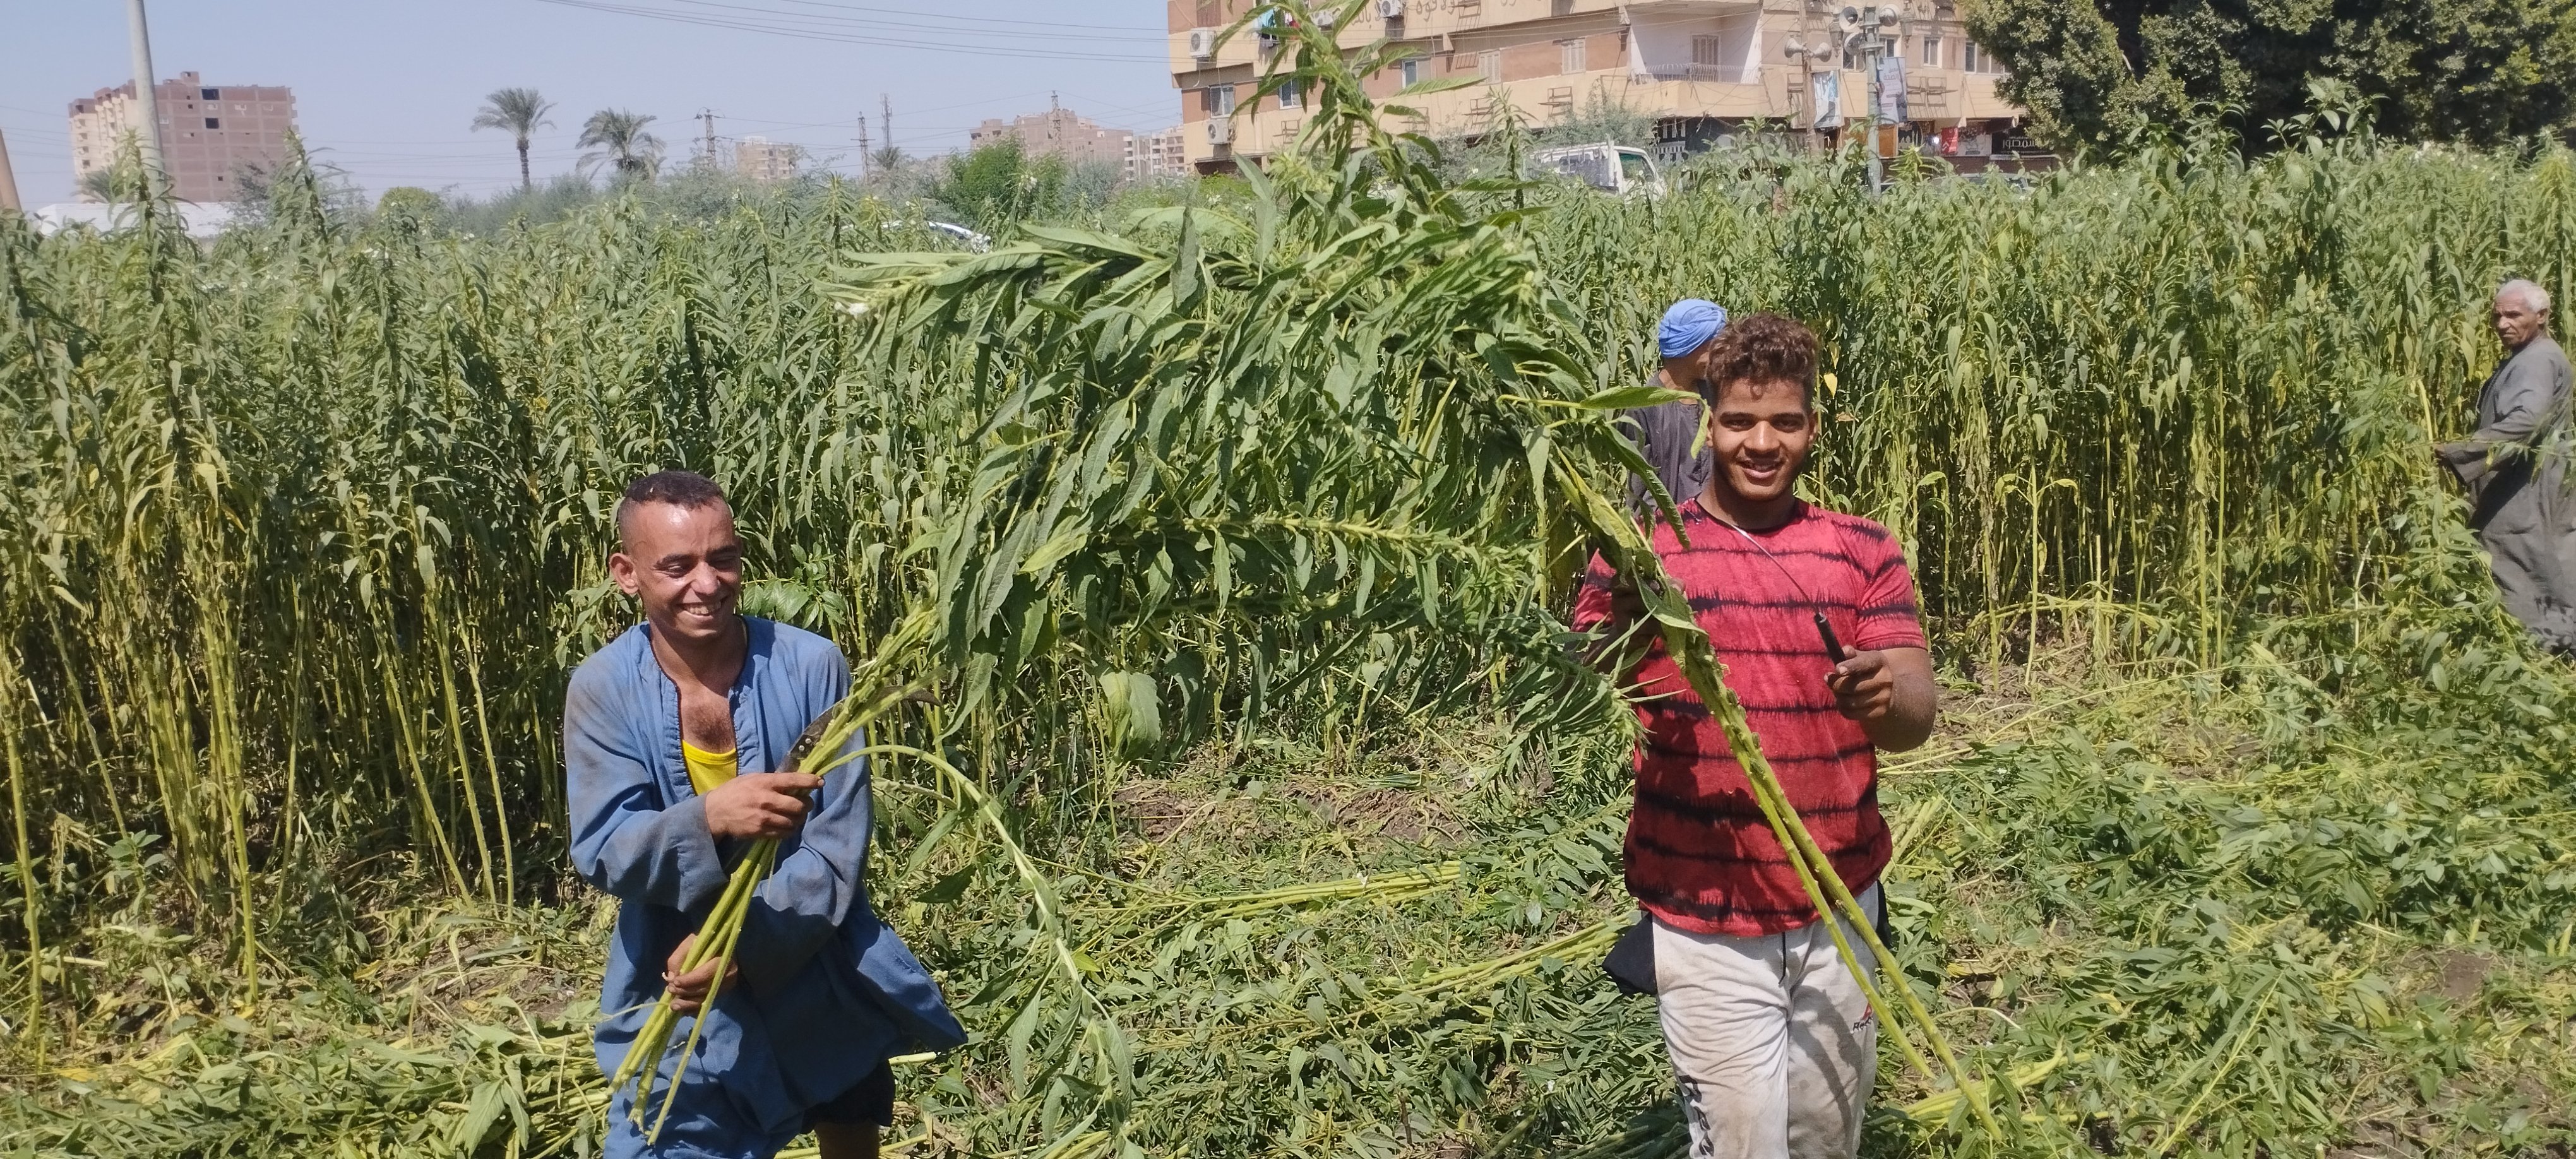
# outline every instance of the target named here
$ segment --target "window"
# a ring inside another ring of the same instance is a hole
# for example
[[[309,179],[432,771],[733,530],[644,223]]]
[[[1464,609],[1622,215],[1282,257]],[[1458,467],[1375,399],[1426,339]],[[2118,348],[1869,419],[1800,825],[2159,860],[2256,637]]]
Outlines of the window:
[[[1480,77],[1487,82],[1500,82],[1502,78],[1502,54],[1500,50],[1488,50],[1477,53],[1477,67]]]
[[[207,101],[214,101],[220,99],[220,90],[216,88],[203,88],[201,91],[201,99]]]
[[[1421,62],[1419,58],[1407,58],[1399,63],[1399,74],[1402,85],[1408,87],[1420,82],[1420,66]]]
[[[1213,116],[1223,117],[1231,115],[1235,110],[1235,95],[1233,85],[1222,85],[1201,89],[1201,102],[1203,111]]]
[[[1298,83],[1294,78],[1288,78],[1283,80],[1277,91],[1279,107],[1285,109],[1301,107],[1302,99]]]
[[[1937,68],[1941,66],[1943,41],[1940,36],[1926,35],[1921,38],[1920,64],[1926,67]]]
[[[1968,73],[1997,73],[2002,71],[2000,64],[1993,58],[1992,54],[1973,41],[1963,43],[1962,68]]]
[[[1710,68],[1723,64],[1723,43],[1721,37],[1713,35],[1694,35],[1692,39],[1692,65]]]
[[[221,129],[220,118],[212,117],[208,117],[204,119],[205,128],[210,129]]]
[[[1575,74],[1588,71],[1586,41],[1581,38],[1559,41],[1560,55],[1560,73]]]

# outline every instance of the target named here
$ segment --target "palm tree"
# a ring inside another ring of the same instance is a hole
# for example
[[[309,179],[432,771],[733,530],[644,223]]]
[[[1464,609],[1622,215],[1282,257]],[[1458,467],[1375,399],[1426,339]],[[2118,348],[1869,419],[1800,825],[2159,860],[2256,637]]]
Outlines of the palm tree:
[[[581,165],[586,174],[605,164],[621,179],[641,178],[649,180],[658,170],[664,143],[643,129],[655,117],[622,110],[600,110],[587,120],[577,145],[587,148],[596,147],[597,151],[583,155]]]
[[[554,105],[542,98],[536,89],[512,87],[497,90],[488,95],[486,104],[475,118],[471,127],[475,130],[490,128],[506,130],[513,135],[522,172],[523,192],[532,188],[529,161],[530,136],[536,128],[552,125],[544,118]]]

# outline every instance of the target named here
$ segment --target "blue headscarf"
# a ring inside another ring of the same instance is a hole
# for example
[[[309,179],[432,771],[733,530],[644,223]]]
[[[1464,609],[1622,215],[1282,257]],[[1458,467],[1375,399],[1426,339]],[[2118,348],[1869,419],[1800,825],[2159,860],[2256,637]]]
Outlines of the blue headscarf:
[[[1721,333],[1727,321],[1726,311],[1714,303],[1700,299],[1687,299],[1676,303],[1664,314],[1657,335],[1659,351],[1664,358],[1676,358],[1692,354]]]

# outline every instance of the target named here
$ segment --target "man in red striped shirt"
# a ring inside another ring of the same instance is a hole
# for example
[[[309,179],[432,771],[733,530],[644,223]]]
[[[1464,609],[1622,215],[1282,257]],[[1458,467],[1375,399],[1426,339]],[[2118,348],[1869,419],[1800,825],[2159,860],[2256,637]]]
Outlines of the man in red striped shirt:
[[[1845,883],[1873,913],[1882,902],[1876,884],[1892,853],[1876,798],[1876,752],[1910,750],[1928,739],[1937,711],[1931,664],[1901,546],[1884,526],[1800,501],[1793,487],[1816,438],[1817,339],[1804,325],[1776,314],[1759,314],[1730,326],[1710,358],[1710,439],[1718,467],[1675,525],[1652,528],[1658,554],[1712,640],[1787,795]],[[1625,846],[1626,882],[1650,921],[1660,1020],[1677,1073],[1694,1159],[1853,1156],[1875,1066],[1875,1024],[1866,1001],[1788,863],[1720,729],[1655,640],[1627,674],[1639,691],[1645,737],[1636,756],[1635,800]],[[1636,617],[1597,558],[1576,606],[1575,626],[1620,632]],[[1837,664],[1812,620],[1821,611],[1851,653]]]

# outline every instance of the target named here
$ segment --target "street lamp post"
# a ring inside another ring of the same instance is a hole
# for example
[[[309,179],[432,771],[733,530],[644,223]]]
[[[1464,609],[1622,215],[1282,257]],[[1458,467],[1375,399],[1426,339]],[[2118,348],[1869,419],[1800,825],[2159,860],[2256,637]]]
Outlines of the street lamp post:
[[[1882,113],[1889,102],[1883,87],[1882,61],[1895,50],[1901,13],[1893,4],[1862,9],[1844,7],[1840,22],[1845,32],[1842,43],[1845,54],[1860,60],[1866,72],[1866,105],[1862,121],[1868,154],[1867,174],[1872,195],[1882,192],[1885,182],[1885,158],[1893,152],[1893,139],[1886,139],[1887,148],[1882,150]],[[1896,124],[1890,118],[1886,126],[1891,138]]]
[[[1868,152],[1867,172],[1870,190],[1873,196],[1884,191],[1884,162],[1881,154],[1879,115],[1882,105],[1880,60],[1884,42],[1875,34],[1873,25],[1871,30],[1857,35],[1863,40],[1861,58],[1867,77],[1866,148]]]

